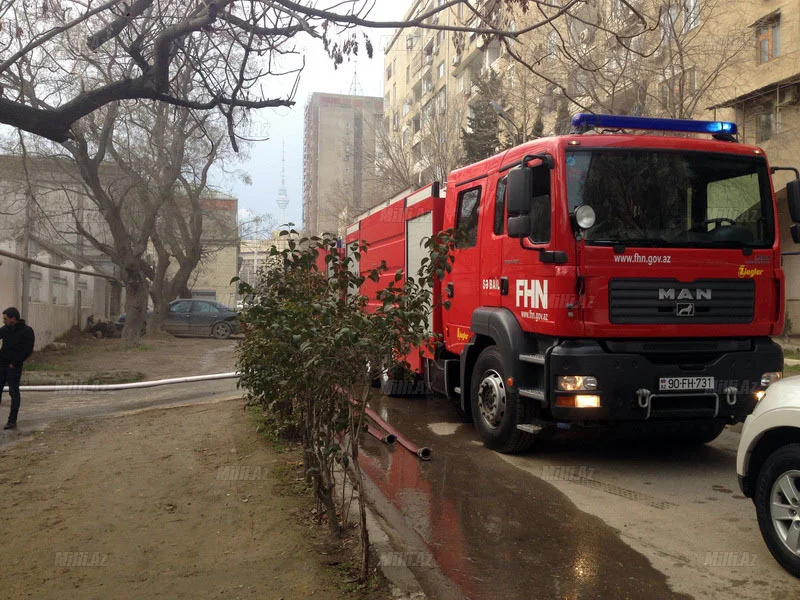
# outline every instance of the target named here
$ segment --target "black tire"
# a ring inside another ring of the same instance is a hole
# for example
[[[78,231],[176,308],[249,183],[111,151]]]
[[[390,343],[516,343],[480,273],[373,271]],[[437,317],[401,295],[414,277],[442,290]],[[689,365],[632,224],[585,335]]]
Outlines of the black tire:
[[[534,417],[535,408],[532,402],[521,401],[516,390],[506,388],[505,383],[507,377],[501,354],[496,346],[488,346],[479,356],[474,367],[470,392],[470,402],[474,424],[486,447],[502,453],[515,453],[528,450],[535,440],[533,435],[517,429],[518,423],[531,423]],[[485,405],[482,410],[482,403],[486,404],[491,399],[493,409]]]
[[[792,552],[784,541],[782,533],[779,533],[779,527],[783,530],[783,534],[790,530],[800,534],[800,497],[800,444],[792,443],[781,447],[773,452],[763,464],[757,476],[755,491],[753,498],[756,508],[756,512],[761,533],[768,548],[775,559],[783,568],[796,577],[800,577],[800,544],[795,544],[796,551]],[[785,500],[788,511],[794,511],[794,516],[787,515],[785,519],[774,520],[772,510],[772,501],[775,494],[781,505]],[[786,481],[784,478],[794,482],[794,502],[790,501],[783,493],[778,494],[775,488],[780,481]]]
[[[213,325],[211,329],[211,334],[214,338],[219,339],[228,339],[232,333],[232,328],[228,323],[224,322],[218,322]]]

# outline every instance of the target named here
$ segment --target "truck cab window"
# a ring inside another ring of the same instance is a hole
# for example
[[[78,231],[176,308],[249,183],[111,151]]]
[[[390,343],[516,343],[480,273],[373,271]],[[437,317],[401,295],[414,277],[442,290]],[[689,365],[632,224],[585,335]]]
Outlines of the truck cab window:
[[[456,228],[460,229],[463,235],[459,248],[469,248],[477,245],[478,233],[478,225],[480,194],[480,188],[474,188],[466,191],[459,193],[457,216]]]
[[[505,223],[505,204],[506,182],[506,177],[504,177],[498,181],[497,186],[495,204],[494,226],[493,231],[495,235],[501,235],[504,233]]]
[[[533,187],[534,187],[530,213],[532,229],[530,240],[535,243],[546,243],[550,242],[551,224],[550,170],[545,166],[538,166],[533,169]]]

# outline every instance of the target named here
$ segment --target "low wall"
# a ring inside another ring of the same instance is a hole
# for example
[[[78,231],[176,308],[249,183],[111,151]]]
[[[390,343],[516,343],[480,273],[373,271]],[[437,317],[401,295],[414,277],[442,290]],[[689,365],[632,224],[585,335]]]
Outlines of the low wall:
[[[28,314],[23,316],[27,324],[33,328],[36,336],[35,350],[40,350],[71,329],[73,324],[73,306],[30,302],[28,308]],[[82,307],[81,312],[81,329],[85,329],[87,318],[95,312],[92,307]]]

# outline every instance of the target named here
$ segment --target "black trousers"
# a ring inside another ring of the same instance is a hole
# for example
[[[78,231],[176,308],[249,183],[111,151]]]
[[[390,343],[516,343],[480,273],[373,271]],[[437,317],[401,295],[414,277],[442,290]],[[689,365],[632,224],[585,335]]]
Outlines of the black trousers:
[[[18,413],[21,399],[20,394],[20,383],[22,371],[21,366],[15,365],[13,369],[7,362],[0,362],[0,400],[1,402],[3,388],[8,384],[11,401],[11,409],[9,413],[8,423],[16,423]]]

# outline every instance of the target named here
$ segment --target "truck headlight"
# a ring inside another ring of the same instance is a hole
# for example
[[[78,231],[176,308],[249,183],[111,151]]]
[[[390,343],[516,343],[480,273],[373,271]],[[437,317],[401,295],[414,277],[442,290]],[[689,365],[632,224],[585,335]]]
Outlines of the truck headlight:
[[[585,376],[579,375],[571,376],[558,376],[557,381],[557,386],[560,391],[592,391],[597,390],[597,379],[593,376]]]

